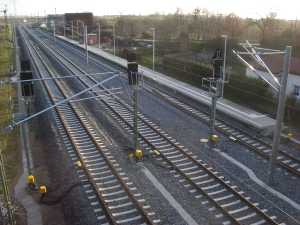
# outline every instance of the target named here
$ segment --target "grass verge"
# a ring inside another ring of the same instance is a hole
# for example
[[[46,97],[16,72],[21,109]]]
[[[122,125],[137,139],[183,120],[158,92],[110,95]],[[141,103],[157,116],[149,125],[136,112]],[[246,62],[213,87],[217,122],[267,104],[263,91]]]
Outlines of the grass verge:
[[[20,163],[19,156],[18,148],[19,138],[18,130],[17,129],[12,132],[8,134],[0,133],[0,148],[3,155],[7,178],[7,181],[10,189],[14,185],[17,176]],[[14,110],[12,102],[13,102],[16,96],[14,87],[10,84],[6,83],[0,85],[0,127],[1,129],[10,124],[12,117],[13,110]],[[12,63],[12,49],[10,39],[11,34],[9,30],[8,33],[5,29],[1,29],[0,32],[0,80],[4,80],[9,78],[9,70]],[[2,193],[2,187],[1,185],[0,190]]]

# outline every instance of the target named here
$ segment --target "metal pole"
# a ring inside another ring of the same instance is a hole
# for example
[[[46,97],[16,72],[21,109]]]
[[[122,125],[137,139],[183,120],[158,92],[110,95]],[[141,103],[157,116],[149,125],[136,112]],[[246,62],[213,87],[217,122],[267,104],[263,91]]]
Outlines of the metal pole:
[[[64,37],[66,37],[66,24],[64,22]]]
[[[101,26],[99,22],[98,27],[98,47],[101,48]]]
[[[134,97],[133,95],[134,101],[134,140],[135,150],[139,150],[140,145],[139,147],[138,134],[138,85],[137,83],[134,87]]]
[[[113,52],[115,56],[116,54],[116,44],[115,31],[115,24],[113,24]]]
[[[53,32],[54,42],[56,42],[56,24],[54,19],[54,23]]]
[[[211,98],[210,118],[210,135],[209,139],[212,144],[212,138],[214,134],[215,136],[215,127],[216,113],[217,101],[220,96],[221,92],[222,84],[223,83],[221,79],[219,79],[214,82],[216,82],[216,86],[214,88],[211,83],[210,86],[210,93],[212,93]]]
[[[73,39],[74,41],[74,27],[73,22],[75,21],[72,21],[71,28],[72,41]]]
[[[78,42],[79,40],[79,23],[77,19],[76,23],[77,21],[77,32]]]
[[[85,25],[84,28],[84,41],[86,52],[86,64],[90,63],[89,62],[88,47],[88,38],[87,29],[87,25]]]
[[[223,75],[222,79],[223,81],[222,83],[221,94],[222,99],[224,95],[224,88],[226,77],[226,68],[227,52],[227,45],[228,37],[227,35],[223,35],[224,41],[224,57],[223,61],[224,59],[223,64]]]
[[[156,33],[155,28],[152,28],[153,30],[152,29],[153,33],[153,61],[152,70],[155,71],[155,41],[156,35],[155,31]]]
[[[287,46],[285,50],[284,62],[283,67],[283,72],[281,78],[281,83],[279,93],[278,105],[277,112],[276,121],[276,125],[273,137],[272,153],[269,170],[269,182],[272,183],[273,181],[274,170],[277,163],[278,148],[280,143],[281,132],[283,119],[284,118],[284,114],[286,95],[286,89],[289,71],[290,61],[292,48],[291,46]]]
[[[45,22],[46,26],[47,24],[47,19],[46,10],[44,10]]]
[[[216,108],[217,98],[215,94],[212,95],[212,100],[210,114],[210,139],[215,133],[215,122]]]

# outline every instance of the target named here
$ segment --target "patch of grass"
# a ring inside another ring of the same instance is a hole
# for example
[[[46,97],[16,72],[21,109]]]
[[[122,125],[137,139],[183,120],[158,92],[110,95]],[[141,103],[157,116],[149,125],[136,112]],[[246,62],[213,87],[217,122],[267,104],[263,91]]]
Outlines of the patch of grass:
[[[0,133],[0,148],[2,152],[4,160],[8,184],[10,187],[12,184],[14,179],[17,175],[19,162],[18,143],[18,131],[16,130],[8,134]],[[15,98],[15,91],[11,85],[11,84],[0,85],[0,127],[1,129],[5,127],[11,123],[12,115],[14,109],[11,106],[12,99]],[[10,32],[6,32],[3,29],[0,34],[0,80],[8,78],[9,74],[9,69],[12,62],[11,52],[12,52],[11,44],[9,40]],[[2,186],[0,190],[1,191]]]

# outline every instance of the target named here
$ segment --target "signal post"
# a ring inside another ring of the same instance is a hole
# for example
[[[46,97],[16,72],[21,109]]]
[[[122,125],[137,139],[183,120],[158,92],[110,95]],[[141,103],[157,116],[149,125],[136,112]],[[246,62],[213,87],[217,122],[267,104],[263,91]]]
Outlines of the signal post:
[[[134,155],[137,160],[141,160],[143,157],[143,152],[140,147],[140,144],[138,138],[138,107],[139,95],[139,91],[141,80],[141,76],[138,72],[138,65],[136,61],[136,54],[131,52],[128,52],[127,56],[128,66],[127,73],[128,71],[128,81],[130,86],[132,86],[133,90],[133,120],[134,140]]]

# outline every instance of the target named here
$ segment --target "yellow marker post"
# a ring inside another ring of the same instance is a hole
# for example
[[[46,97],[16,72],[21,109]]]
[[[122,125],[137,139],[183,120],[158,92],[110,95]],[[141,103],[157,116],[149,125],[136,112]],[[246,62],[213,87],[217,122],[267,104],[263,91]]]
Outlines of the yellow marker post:
[[[219,136],[217,135],[211,135],[210,138],[211,141],[215,143],[219,142],[220,140]]]
[[[39,193],[43,194],[47,193],[47,187],[45,185],[41,185],[39,188]]]
[[[143,157],[143,151],[139,149],[135,150],[135,157],[137,160],[141,160]]]
[[[28,184],[33,185],[35,184],[35,177],[33,175],[29,175],[27,178],[27,180]]]
[[[81,161],[77,160],[79,161],[76,161],[76,165],[80,168],[82,167],[82,165]]]

